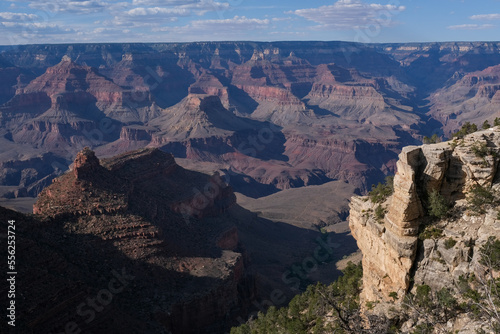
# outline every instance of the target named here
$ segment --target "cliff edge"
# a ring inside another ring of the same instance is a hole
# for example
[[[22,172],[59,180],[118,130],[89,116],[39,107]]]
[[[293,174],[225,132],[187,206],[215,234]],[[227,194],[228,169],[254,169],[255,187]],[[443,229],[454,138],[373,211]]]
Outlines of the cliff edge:
[[[405,147],[399,156],[392,195],[376,203],[367,196],[353,197],[350,206],[350,228],[363,254],[363,290],[361,294],[361,305],[374,302],[397,305],[405,302],[405,297],[415,292],[417,286],[427,285],[434,291],[445,288],[456,296],[460,296],[459,283],[464,277],[478,277],[485,268],[481,264],[479,251],[490,237],[500,238],[499,206],[500,174],[499,168],[500,146],[500,127],[495,127],[442,143]],[[433,217],[431,196],[446,203],[446,212],[439,217]],[[476,326],[456,319],[447,326],[462,333],[468,333],[467,326]]]

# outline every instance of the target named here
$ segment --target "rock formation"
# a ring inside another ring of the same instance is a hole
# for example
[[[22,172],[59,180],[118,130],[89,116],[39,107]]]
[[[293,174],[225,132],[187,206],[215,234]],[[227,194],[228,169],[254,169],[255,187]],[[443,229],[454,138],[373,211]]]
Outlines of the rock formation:
[[[500,100],[500,65],[495,65],[480,71],[459,75],[451,78],[449,84],[431,95],[432,107],[430,113],[438,120],[443,123],[445,132],[453,131],[459,124],[467,121],[481,125],[486,120],[491,121],[491,115],[499,116],[498,111]]]
[[[383,203],[374,203],[367,197],[353,197],[350,206],[350,228],[363,254],[363,281],[362,304],[366,301],[392,301],[391,293],[395,292],[400,299],[417,285],[427,284],[436,291],[444,287],[454,290],[460,276],[474,273],[478,270],[479,252],[473,250],[483,245],[490,236],[500,237],[500,231],[496,226],[498,222],[498,207],[488,208],[484,214],[476,215],[468,208],[467,199],[468,193],[473,187],[480,186],[494,192],[500,190],[500,170],[499,166],[500,144],[500,127],[495,127],[468,135],[462,139],[435,144],[405,147],[400,155],[394,180],[394,193]],[[436,190],[447,202],[454,206],[452,215],[436,223],[442,235],[420,241],[419,234],[430,221],[428,214],[428,195]],[[385,218],[375,217],[373,213],[379,205],[386,210]],[[445,241],[448,237],[454,239],[455,243],[451,246],[445,246]]]
[[[36,332],[61,332],[69,321],[85,331],[102,332],[108,329],[130,331],[127,326],[138,332],[208,333],[226,330],[236,316],[243,314],[254,291],[253,281],[247,277],[237,230],[225,212],[235,204],[236,198],[231,188],[217,175],[210,176],[186,170],[176,164],[172,155],[156,149],[141,149],[101,161],[87,148],[78,153],[71,171],[58,178],[48,187],[43,190],[34,206],[35,218],[19,217],[18,223],[21,231],[26,231],[18,244],[24,247],[19,256],[30,262],[20,279],[27,300],[21,297],[24,308],[19,307],[19,320],[23,329]],[[96,312],[95,321],[87,321],[78,310],[79,304],[100,293],[113,277],[123,272],[130,277],[130,287],[114,295],[115,300],[101,312]],[[0,208],[1,219],[15,214]],[[30,226],[26,225],[26,219],[34,220]]]

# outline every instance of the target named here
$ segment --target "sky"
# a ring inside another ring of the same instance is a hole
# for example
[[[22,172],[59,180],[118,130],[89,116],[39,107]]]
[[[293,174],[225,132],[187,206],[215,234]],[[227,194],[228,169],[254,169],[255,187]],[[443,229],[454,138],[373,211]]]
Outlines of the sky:
[[[61,43],[112,42],[180,42],[203,41],[247,41],[338,40],[369,43],[460,41],[500,41],[500,0],[301,0],[145,0],[76,0],[72,1],[54,0],[1,0],[0,5],[0,45]]]

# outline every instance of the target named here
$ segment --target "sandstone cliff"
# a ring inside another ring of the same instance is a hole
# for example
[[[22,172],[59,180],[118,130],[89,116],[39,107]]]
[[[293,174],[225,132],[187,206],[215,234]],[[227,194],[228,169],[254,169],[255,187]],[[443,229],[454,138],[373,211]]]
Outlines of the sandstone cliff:
[[[500,126],[471,134],[462,139],[436,144],[405,147],[400,155],[394,180],[394,192],[385,202],[378,204],[374,203],[367,197],[353,197],[351,202],[350,221],[350,228],[363,254],[363,291],[361,297],[362,302],[375,301],[391,302],[395,292],[400,300],[417,286],[425,284],[436,290],[446,287],[457,293],[456,288],[460,276],[467,276],[480,270],[478,250],[490,236],[500,237],[500,228],[498,228],[498,205],[485,205],[484,212],[474,212],[468,202],[473,188],[479,186],[495,194],[500,188],[499,156],[500,152]],[[429,217],[428,208],[429,194],[436,190],[452,207],[448,216],[436,222]],[[426,237],[422,232],[429,224],[439,233],[430,238]],[[465,325],[458,322],[449,326],[468,334]],[[379,205],[386,210],[385,216],[377,218],[374,213]],[[446,239],[455,240],[445,245]]]

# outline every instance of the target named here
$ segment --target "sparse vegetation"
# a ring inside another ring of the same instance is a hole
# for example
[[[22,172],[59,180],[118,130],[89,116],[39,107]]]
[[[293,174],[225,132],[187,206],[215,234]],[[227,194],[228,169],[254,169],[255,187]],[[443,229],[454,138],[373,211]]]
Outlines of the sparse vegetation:
[[[421,286],[417,286],[415,298],[415,300],[419,306],[426,308],[430,307],[431,305],[431,290],[430,286],[426,285],[419,285]]]
[[[430,226],[426,226],[423,231],[419,234],[419,238],[420,240],[431,239],[437,239],[441,237],[442,237],[443,230],[435,226],[429,225]]]
[[[441,194],[441,193],[436,190],[434,190],[429,194],[428,205],[429,215],[439,218],[446,216],[449,210],[448,205],[445,199]]]
[[[388,176],[385,178],[385,182],[384,184],[380,183],[379,182],[377,186],[373,185],[372,184],[372,189],[369,193],[370,200],[374,203],[381,203],[387,199],[393,192],[394,191],[394,187],[393,183],[394,181],[394,177],[392,176]]]
[[[340,277],[333,283],[327,286],[320,283],[309,286],[305,292],[294,297],[287,307],[280,308],[270,307],[266,313],[259,312],[257,319],[249,320],[246,324],[231,329],[231,334],[298,333],[348,333],[352,334],[365,333],[392,333],[389,329],[392,324],[384,318],[370,316],[371,329],[364,329],[365,322],[361,318],[359,307],[359,295],[361,287],[362,269],[361,264],[356,265],[350,262],[343,271],[344,275]],[[366,307],[373,307],[376,302],[367,302]],[[327,316],[329,321],[324,321]]]
[[[444,243],[445,250],[446,248],[447,250],[452,248],[456,245],[457,241],[454,239],[450,237],[451,238],[446,239]]]
[[[465,122],[462,126],[460,130],[453,134],[452,137],[462,139],[460,138],[464,138],[467,135],[476,132],[478,129],[477,125],[469,122]]]
[[[494,120],[494,126],[500,126],[500,118],[498,117],[497,116]]]
[[[456,138],[452,139],[454,140],[448,142],[448,146],[449,144],[452,149],[453,151],[459,144]]]
[[[489,237],[486,243],[480,249],[481,258],[480,262],[484,267],[485,270],[477,275],[471,275],[467,277],[460,276],[458,284],[458,288],[466,300],[459,305],[477,319],[482,321],[495,333],[500,333],[500,278],[495,278],[494,271],[500,270],[500,241],[493,237]]]
[[[383,222],[383,220],[385,216],[386,212],[384,208],[380,205],[379,205],[375,208],[374,215],[375,213],[375,218],[379,223]]]
[[[438,329],[437,333],[446,333],[442,331],[447,321],[463,311],[456,299],[448,289],[444,288],[434,293],[429,285],[421,285],[416,287],[416,294],[410,293],[404,298],[403,305],[408,312],[409,316],[414,318],[418,323],[412,333],[435,333],[434,329]]]
[[[475,142],[471,147],[471,151],[472,150],[476,157],[483,158],[487,156],[490,152],[489,151],[486,143],[479,143]]]
[[[498,271],[500,270],[500,240],[497,240],[494,236],[490,236],[487,242],[482,246],[480,250],[482,257],[480,263],[491,268],[492,269]]]
[[[485,120],[482,125],[482,129],[489,129],[491,126],[489,122],[487,121],[489,120]]]
[[[424,144],[432,144],[441,142],[441,141],[440,137],[436,134],[433,134],[430,138],[426,136],[424,136],[423,141]]]
[[[362,320],[359,309],[359,294],[361,286],[362,268],[360,264],[356,265],[349,263],[342,277],[327,287],[320,283],[308,287],[306,292],[293,298],[288,306],[280,309],[271,306],[266,313],[259,312],[258,317],[237,328],[231,329],[231,334],[292,333],[319,333],[368,334],[397,333],[401,323],[391,322],[380,316],[369,315],[368,322]],[[414,320],[414,325],[411,333],[450,333],[447,328],[447,322],[464,313],[483,323],[485,327],[478,328],[478,332],[486,333],[483,329],[488,329],[495,333],[500,333],[500,278],[495,278],[492,270],[500,270],[500,241],[491,236],[480,250],[481,258],[479,262],[486,268],[482,276],[470,275],[465,277],[461,276],[456,285],[461,297],[456,297],[452,289],[444,288],[434,291],[428,284],[417,285],[414,290],[406,295],[402,302],[403,310],[392,308],[391,313],[398,312],[401,319]],[[445,241],[445,248],[451,248],[457,243],[452,237]],[[379,301],[367,301],[365,307],[369,310],[373,310]],[[388,294],[395,302],[398,298],[398,294],[394,291]],[[370,329],[363,327],[369,322]]]
[[[469,205],[469,209],[473,211],[474,213],[478,214],[482,214],[486,212],[485,209],[486,205],[493,204],[495,200],[495,197],[491,190],[492,189],[487,189],[477,184],[472,187],[468,193],[467,200]]]

